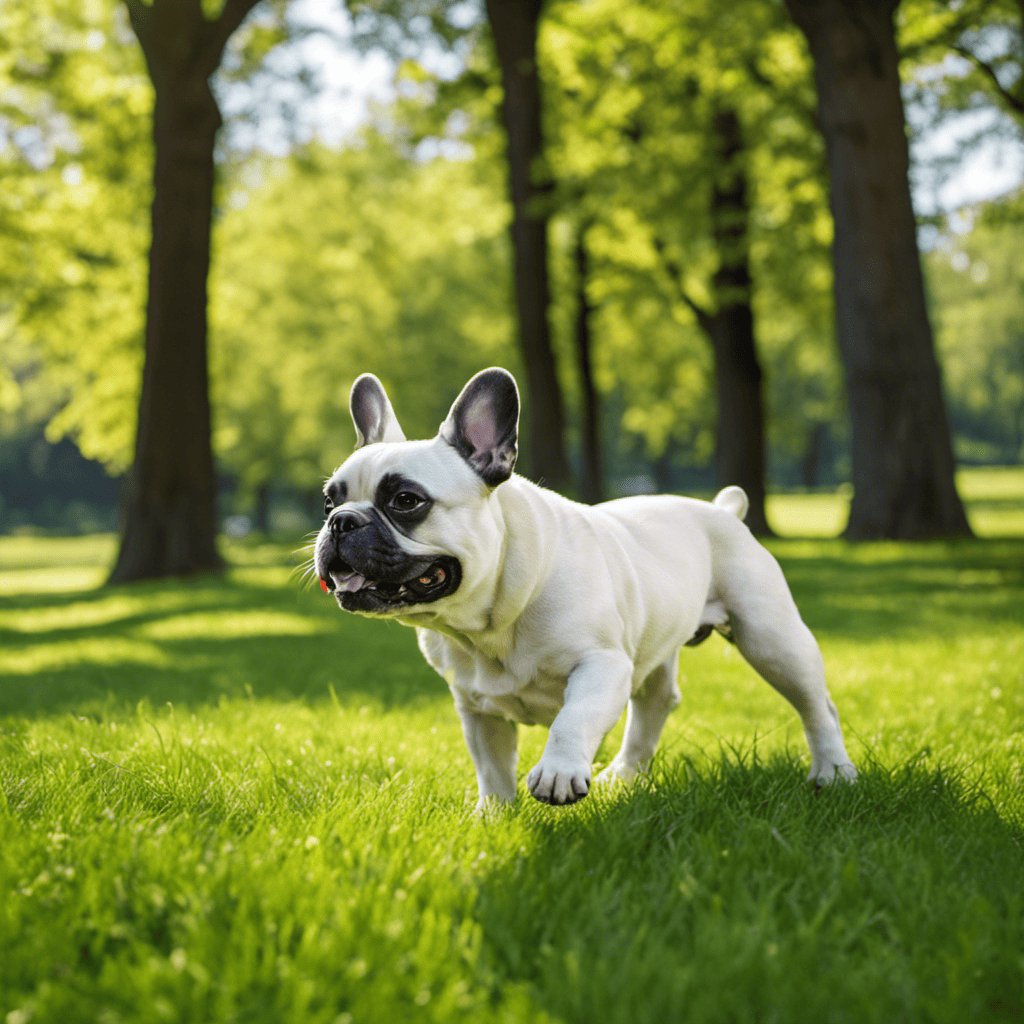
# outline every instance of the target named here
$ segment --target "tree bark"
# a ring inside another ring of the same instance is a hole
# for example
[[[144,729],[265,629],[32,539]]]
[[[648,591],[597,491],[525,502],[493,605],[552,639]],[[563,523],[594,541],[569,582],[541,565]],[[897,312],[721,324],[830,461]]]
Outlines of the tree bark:
[[[575,346],[582,401],[580,499],[593,505],[604,500],[604,478],[601,436],[600,402],[594,382],[592,367],[592,341],[591,326],[593,307],[587,295],[586,287],[589,276],[589,256],[586,245],[587,225],[582,225],[578,231],[575,250],[577,298],[575,329]]]
[[[909,158],[893,19],[899,0],[785,0],[792,17],[807,38],[815,65],[819,126],[825,140],[835,234],[833,254],[838,346],[844,365],[851,420],[854,495],[845,536],[850,539],[918,539],[969,536],[971,532],[954,483],[954,461],[940,373],[927,311],[908,178]]]
[[[207,290],[214,181],[214,141],[222,119],[208,80],[219,64],[226,41],[257,0],[227,0],[217,21],[206,21],[199,0],[156,0],[152,5],[126,0],[132,26],[142,47],[155,91],[153,121],[154,177],[144,365],[134,461],[122,495],[122,535],[118,558],[107,583],[113,584],[220,570],[223,563],[216,544],[216,482],[212,452],[207,349]]]
[[[658,492],[667,494],[672,488],[673,479],[672,466],[672,460],[677,448],[677,443],[670,435],[666,440],[665,449],[651,463],[651,474]]]
[[[253,528],[257,533],[265,537],[270,534],[270,505],[271,489],[268,480],[257,485],[254,495],[254,505]],[[319,512],[319,508],[315,511]]]
[[[765,515],[765,456],[763,375],[756,348],[751,300],[752,281],[749,264],[749,207],[741,125],[734,109],[722,108],[714,117],[718,173],[711,199],[712,226],[719,262],[712,284],[716,310],[707,328],[714,350],[718,419],[716,439],[716,475],[718,487],[737,484],[745,490],[751,504],[745,520],[753,533],[764,537],[772,534]]]
[[[809,431],[804,454],[800,462],[801,481],[806,488],[810,490],[817,486],[824,445],[827,435],[827,427],[825,423],[815,422]]]
[[[487,0],[486,7],[502,75],[503,92],[502,115],[506,132],[509,188],[513,209],[511,231],[514,259],[514,279],[519,344],[526,371],[530,410],[530,472],[550,487],[564,487],[571,478],[564,440],[565,413],[552,347],[548,319],[550,292],[548,269],[548,213],[545,199],[551,188],[537,177],[537,166],[543,152],[541,89],[536,57],[536,38],[543,0]]]

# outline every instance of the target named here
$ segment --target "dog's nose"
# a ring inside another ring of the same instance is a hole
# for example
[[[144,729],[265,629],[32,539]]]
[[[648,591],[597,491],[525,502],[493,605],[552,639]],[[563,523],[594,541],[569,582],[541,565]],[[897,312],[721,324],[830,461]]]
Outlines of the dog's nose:
[[[369,523],[369,517],[363,513],[353,509],[340,508],[333,511],[329,519],[329,526],[332,533],[338,535],[349,533]]]

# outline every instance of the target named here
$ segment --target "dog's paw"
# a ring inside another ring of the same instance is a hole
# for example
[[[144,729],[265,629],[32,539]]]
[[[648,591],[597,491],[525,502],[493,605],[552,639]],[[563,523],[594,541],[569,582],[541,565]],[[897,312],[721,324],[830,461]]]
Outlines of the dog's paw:
[[[594,780],[596,784],[608,786],[620,781],[627,783],[632,782],[638,774],[638,770],[627,765],[616,758],[602,771],[598,775]]]
[[[541,802],[558,805],[571,804],[585,797],[589,792],[591,780],[589,766],[569,763],[563,763],[543,758],[529,773],[526,780],[527,787],[532,796]]]
[[[512,805],[512,801],[495,794],[490,794],[479,799],[473,811],[473,817],[485,820],[493,820],[505,813]]]
[[[816,788],[820,788],[838,782],[852,783],[856,781],[858,774],[855,766],[848,762],[840,765],[830,764],[817,767],[813,766],[807,780],[813,782]]]

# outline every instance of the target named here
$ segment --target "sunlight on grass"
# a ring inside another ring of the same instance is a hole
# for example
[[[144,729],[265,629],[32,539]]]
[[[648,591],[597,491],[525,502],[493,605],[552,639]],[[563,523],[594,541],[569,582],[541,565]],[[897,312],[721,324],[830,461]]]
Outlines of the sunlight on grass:
[[[978,537],[1024,537],[1024,467],[973,467],[958,470],[956,476],[957,488],[965,504],[969,522]],[[781,537],[834,538],[841,534],[848,518],[850,494],[841,488],[837,493],[771,494],[766,499],[766,512],[770,525]]]
[[[839,536],[846,525],[849,509],[849,496],[842,494],[813,493],[809,494],[771,494],[766,497],[766,514],[770,525],[781,537],[833,538]]]
[[[158,640],[183,640],[209,638],[224,639],[263,636],[308,636],[329,631],[329,625],[298,614],[246,610],[238,613],[220,611],[172,617],[141,625],[135,631],[137,635]]]
[[[975,467],[958,469],[956,476],[957,488],[963,500],[970,502],[986,500],[1011,501],[1024,506],[1024,467]]]
[[[128,638],[85,639],[63,640],[59,645],[48,643],[29,646],[20,650],[5,650],[0,653],[0,672],[25,675],[74,666],[90,665],[112,667],[130,665],[134,666],[167,667],[171,664],[169,654],[154,644]]]

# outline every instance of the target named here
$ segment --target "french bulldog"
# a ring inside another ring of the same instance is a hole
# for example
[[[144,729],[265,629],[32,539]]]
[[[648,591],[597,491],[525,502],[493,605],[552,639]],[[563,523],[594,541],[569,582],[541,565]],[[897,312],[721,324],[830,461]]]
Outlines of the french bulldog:
[[[516,795],[517,722],[550,727],[542,756],[526,777],[527,791],[540,801],[563,806],[582,799],[592,787],[592,762],[605,735],[629,707],[622,747],[596,781],[631,780],[650,763],[669,712],[681,702],[677,673],[681,649],[719,631],[800,714],[811,753],[810,779],[819,785],[857,777],[841,736],[838,714],[827,692],[820,648],[800,616],[779,565],[742,522],[749,503],[740,487],[727,487],[711,502],[669,495],[628,497],[589,507],[576,503],[515,474],[520,403],[515,380],[506,370],[490,367],[468,381],[433,440],[407,441],[379,379],[366,373],[354,382],[349,401],[358,447],[325,484],[325,521],[315,541],[313,565],[325,588],[345,611],[415,626],[421,652],[450,688],[476,773],[481,812],[492,801],[513,801]]]

